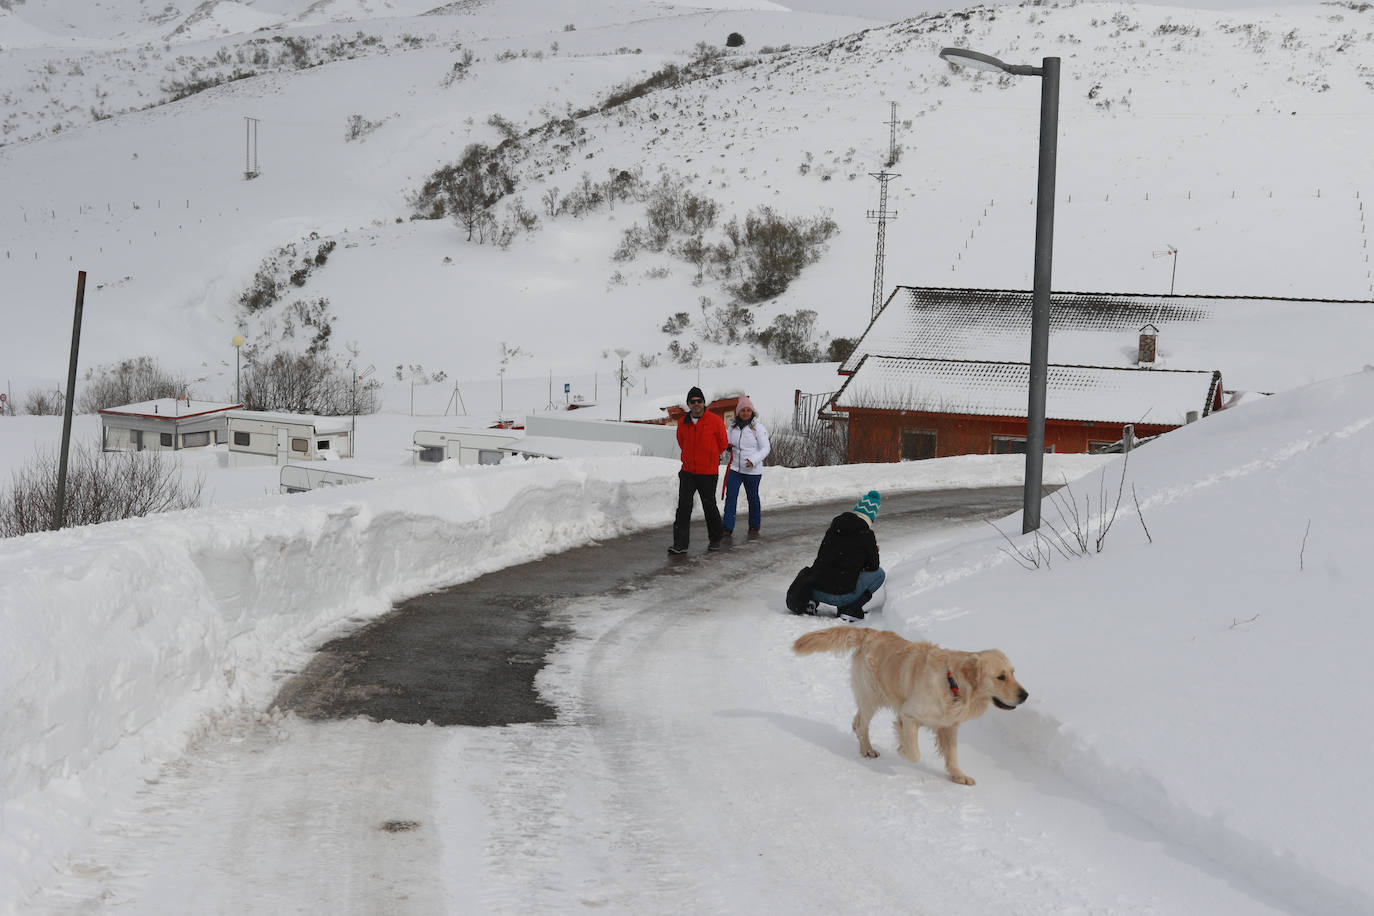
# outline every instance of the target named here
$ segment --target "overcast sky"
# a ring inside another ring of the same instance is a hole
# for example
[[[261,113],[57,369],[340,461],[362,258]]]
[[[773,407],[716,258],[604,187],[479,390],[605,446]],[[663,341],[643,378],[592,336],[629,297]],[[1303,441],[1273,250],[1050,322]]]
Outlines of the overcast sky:
[[[949,9],[961,9],[981,4],[956,0],[777,0],[783,5],[797,11],[825,12],[869,17],[885,21],[895,21],[927,12]],[[1156,2],[1148,5],[1161,6],[1173,6],[1204,9],[1241,9],[1261,7],[1314,5],[1321,0],[1287,0],[1268,2],[1261,0],[1188,0],[1188,2]],[[1003,5],[996,3],[988,3],[980,5]]]

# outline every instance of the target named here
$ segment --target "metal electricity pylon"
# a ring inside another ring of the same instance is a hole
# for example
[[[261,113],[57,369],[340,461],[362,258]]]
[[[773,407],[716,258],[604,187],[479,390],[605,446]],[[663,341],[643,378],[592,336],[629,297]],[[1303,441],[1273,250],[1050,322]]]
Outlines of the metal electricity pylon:
[[[884,267],[886,222],[897,219],[897,211],[887,211],[888,182],[892,179],[900,176],[895,173],[882,171],[869,174],[880,182],[880,197],[878,209],[867,211],[867,217],[871,220],[876,220],[878,229],[877,236],[873,290],[872,294],[871,319],[877,315],[883,301],[883,277]]]

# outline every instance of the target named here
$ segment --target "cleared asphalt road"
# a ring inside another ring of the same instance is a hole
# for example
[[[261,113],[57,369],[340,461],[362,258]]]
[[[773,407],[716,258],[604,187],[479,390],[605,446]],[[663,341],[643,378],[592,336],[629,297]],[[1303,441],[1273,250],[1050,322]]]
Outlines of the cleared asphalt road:
[[[343,719],[363,715],[375,720],[420,724],[484,726],[552,720],[557,711],[540,700],[533,682],[549,650],[568,633],[550,622],[550,612],[568,600],[641,587],[652,577],[736,573],[753,563],[792,571],[810,563],[830,518],[853,505],[853,499],[791,508],[765,508],[761,537],[742,538],[743,525],[719,552],[707,553],[705,527],[699,508],[694,513],[691,551],[684,557],[666,554],[672,536],[666,527],[581,547],[405,601],[386,614],[350,634],[324,644],[306,668],[284,685],[273,704],[310,719]],[[1021,487],[929,491],[884,495],[877,531],[881,550],[885,530],[909,529],[925,522],[1001,517],[1020,507]]]

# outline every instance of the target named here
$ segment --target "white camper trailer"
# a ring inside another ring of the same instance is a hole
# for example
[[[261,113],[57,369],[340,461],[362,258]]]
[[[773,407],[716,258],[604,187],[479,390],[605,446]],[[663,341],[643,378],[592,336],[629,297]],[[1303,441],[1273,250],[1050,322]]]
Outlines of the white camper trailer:
[[[102,451],[179,450],[185,448],[199,448],[226,442],[226,415],[242,405],[211,402],[169,397],[135,404],[100,409]]]
[[[373,477],[360,473],[334,471],[330,463],[322,462],[315,467],[293,464],[282,465],[279,477],[280,492],[288,494],[304,492],[312,490],[358,483],[374,479]]]
[[[309,415],[240,410],[227,413],[228,447],[231,465],[246,465],[269,463],[284,464],[289,460],[323,460],[352,457],[351,419],[347,417],[322,417]]]
[[[501,449],[522,437],[504,432],[500,433],[477,430],[418,430],[413,437],[414,449],[417,463],[435,463],[447,460],[455,460],[461,465],[498,464],[506,454]]]
[[[376,480],[388,480],[414,476],[421,472],[409,464],[386,461],[349,459],[338,461],[307,461],[287,463],[281,467],[279,475],[280,491],[289,494],[349,485]]]

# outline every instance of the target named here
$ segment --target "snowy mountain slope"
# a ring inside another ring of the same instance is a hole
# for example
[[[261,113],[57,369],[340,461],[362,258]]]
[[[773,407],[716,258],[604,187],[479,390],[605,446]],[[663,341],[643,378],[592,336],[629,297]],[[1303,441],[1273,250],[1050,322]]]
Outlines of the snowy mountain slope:
[[[504,340],[523,354],[508,373],[613,372],[613,348],[630,347],[632,363],[670,362],[664,319],[686,311],[705,363],[748,361],[759,349],[700,341],[703,312],[729,303],[728,283],[666,253],[612,261],[623,232],[644,217],[632,204],[575,216],[546,214],[541,197],[624,170],[679,178],[721,207],[718,226],[767,205],[788,218],[831,217],[840,231],[784,294],[755,308],[755,329],[802,308],[818,312],[817,338],[858,336],[872,302],[877,172],[888,153],[895,107],[897,144],[883,284],[1025,287],[1030,279],[1039,81],[964,74],[935,57],[942,45],[967,45],[1017,61],[1064,58],[1054,287],[1067,290],[1166,291],[1175,265],[1177,292],[1371,298],[1363,202],[1374,13],[1353,4],[1222,13],[1114,4],[980,8],[865,29],[861,20],[784,12],[772,4],[655,5],[591,0],[555,9],[531,2],[447,5],[434,15],[406,16],[405,6],[316,7],[311,14],[390,17],[79,53],[42,47],[3,51],[0,66],[29,73],[2,109],[29,141],[0,146],[6,193],[0,208],[0,263],[10,339],[25,342],[3,355],[15,388],[64,377],[76,269],[90,272],[82,366],[148,353],[189,374],[199,395],[221,397],[233,382],[232,333],[282,337],[282,308],[250,323],[235,304],[261,265],[291,244],[300,258],[332,240],[333,254],[282,300],[328,301],[336,341],[357,343],[359,365],[420,364],[462,380],[495,376]],[[542,221],[505,249],[471,243],[450,220],[411,222],[410,197],[436,167],[456,161],[468,143],[499,144],[496,115],[518,132],[502,156],[518,186],[497,212],[517,198]],[[733,29],[747,36],[725,71],[597,111],[611,91],[692,56],[698,41],[718,48]],[[223,79],[262,46],[270,50],[267,70],[159,106],[82,124],[97,89],[109,92],[108,112],[160,97],[159,86]],[[217,6],[299,22],[304,4]],[[321,65],[291,68],[291,46]],[[464,78],[451,78],[465,50],[475,57]],[[53,136],[53,104],[72,120]],[[572,133],[550,127],[585,109]],[[19,10],[0,22],[3,44]],[[1153,256],[1173,244],[1178,260]],[[355,117],[368,129],[349,140]]]

